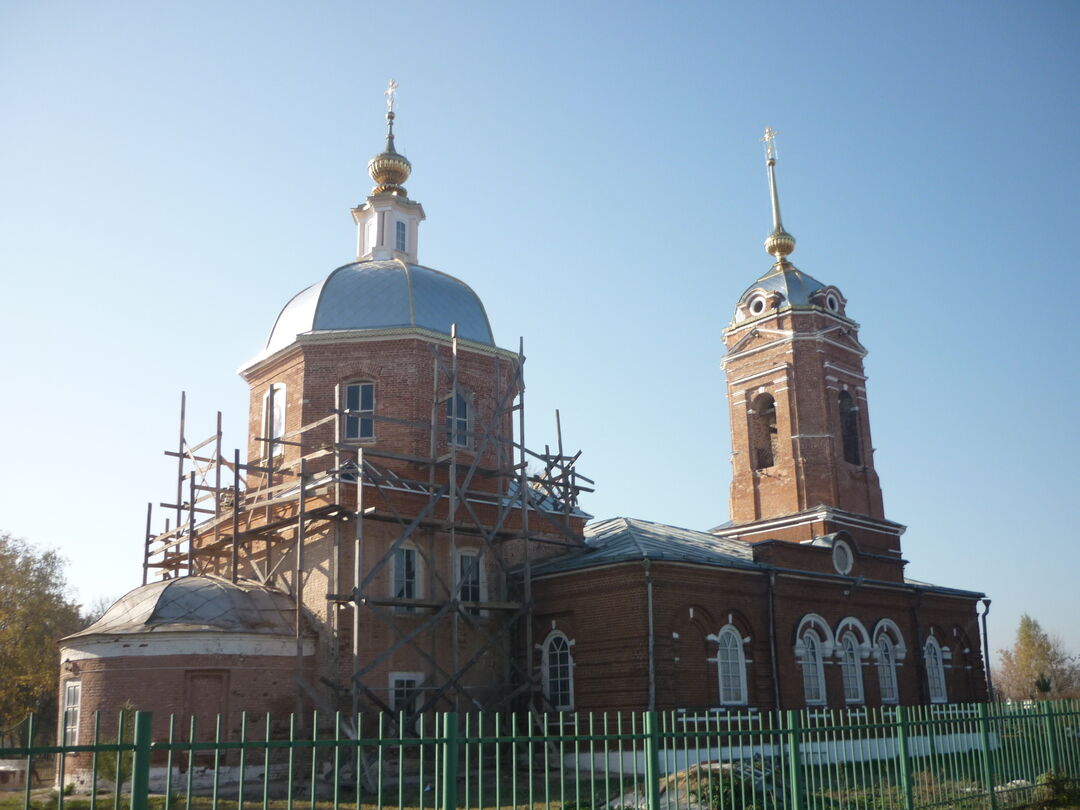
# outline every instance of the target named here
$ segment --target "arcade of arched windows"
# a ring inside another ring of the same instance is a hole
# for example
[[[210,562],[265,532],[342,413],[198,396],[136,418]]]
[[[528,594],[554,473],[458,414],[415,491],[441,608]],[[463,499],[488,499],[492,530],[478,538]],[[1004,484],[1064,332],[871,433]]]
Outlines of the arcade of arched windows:
[[[844,706],[853,707],[867,704],[867,683],[875,684],[877,697],[883,705],[897,705],[904,700],[900,671],[908,661],[908,641],[894,620],[881,618],[870,630],[856,617],[845,617],[833,626],[818,614],[805,614],[795,628],[793,650],[801,675],[804,704],[810,706],[829,706],[829,682],[838,677]],[[682,709],[718,706],[733,708],[756,703],[750,685],[755,663],[751,654],[753,637],[748,620],[733,610],[716,618],[702,606],[685,606],[676,613],[671,632],[675,668],[670,700]],[[926,697],[933,703],[975,699],[977,654],[961,627],[954,627],[947,637],[940,627],[930,626],[920,652]],[[567,711],[574,709],[574,640],[554,625],[539,647],[540,678],[548,709]]]
[[[846,617],[833,627],[818,614],[807,614],[800,620],[794,635],[793,652],[802,677],[803,697],[806,706],[828,706],[827,671],[838,669],[844,705],[857,706],[867,703],[867,683],[871,678],[876,684],[878,698],[883,705],[898,704],[903,700],[900,672],[908,655],[907,642],[898,625],[890,619],[880,619],[870,632],[856,617]],[[955,627],[952,632],[953,647],[947,646],[941,629],[932,626],[920,651],[927,698],[933,703],[944,703],[954,699],[975,699],[977,686],[973,649],[967,636],[961,628]]]

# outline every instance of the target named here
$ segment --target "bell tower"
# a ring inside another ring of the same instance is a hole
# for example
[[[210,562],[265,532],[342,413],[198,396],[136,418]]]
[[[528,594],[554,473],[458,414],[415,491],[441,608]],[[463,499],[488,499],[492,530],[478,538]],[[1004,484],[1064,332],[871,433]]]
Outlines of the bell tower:
[[[775,133],[770,127],[763,138],[774,225],[763,246],[776,261],[740,297],[724,337],[726,349],[724,360],[731,425],[733,478],[730,495],[732,525],[716,532],[751,539],[766,537],[804,541],[841,528],[852,532],[856,524],[884,531],[870,531],[871,546],[898,553],[902,527],[885,520],[880,486],[874,463],[863,358],[867,353],[858,338],[859,325],[846,313],[847,301],[837,287],[819,281],[795,267],[789,259],[797,240],[783,228],[777,191]],[[835,522],[830,518],[842,518],[843,527],[824,525]]]

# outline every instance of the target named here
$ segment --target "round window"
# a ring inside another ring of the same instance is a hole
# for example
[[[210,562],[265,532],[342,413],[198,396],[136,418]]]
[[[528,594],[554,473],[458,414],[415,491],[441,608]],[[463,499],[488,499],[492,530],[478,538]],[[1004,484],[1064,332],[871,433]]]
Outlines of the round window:
[[[847,574],[851,571],[853,563],[853,555],[850,547],[845,541],[834,541],[832,553],[834,566],[837,572],[841,574]]]
[[[829,310],[833,312],[839,312],[839,302],[836,296],[832,294],[829,294],[826,299],[826,305]]]
[[[765,302],[764,298],[757,296],[752,299],[749,303],[749,309],[752,315],[759,315],[765,311]]]

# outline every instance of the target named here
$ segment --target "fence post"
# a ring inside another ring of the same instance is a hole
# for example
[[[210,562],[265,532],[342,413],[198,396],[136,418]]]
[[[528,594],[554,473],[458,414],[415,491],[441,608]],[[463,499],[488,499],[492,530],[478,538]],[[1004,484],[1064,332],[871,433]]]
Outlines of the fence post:
[[[1062,776],[1060,765],[1056,731],[1053,712],[1053,704],[1046,702],[1043,706],[1049,706],[1043,718],[1044,731],[1050,760],[1050,768],[1056,777]]]
[[[148,806],[149,780],[151,753],[152,729],[152,714],[148,712],[138,711],[135,718],[134,745],[131,784],[131,810],[147,810]],[[118,793],[120,788],[118,784],[117,789]]]
[[[27,753],[26,762],[24,807],[29,808],[31,804],[31,788],[33,773],[32,753]],[[28,717],[28,724],[26,742],[26,747],[28,751],[33,748],[35,731],[35,715],[31,713]],[[61,752],[58,756],[58,771],[61,775],[61,782],[58,786],[61,796],[64,788],[62,773],[65,753]],[[66,745],[66,733],[61,744]]]
[[[904,804],[905,810],[914,810],[914,799],[911,760],[909,748],[909,731],[907,711],[907,706],[897,706],[897,718],[901,785],[904,795]]]
[[[644,723],[646,754],[645,760],[646,770],[647,810],[660,810],[660,769],[659,760],[660,738],[658,716],[657,710],[650,710],[645,713]]]
[[[798,712],[794,710],[787,710],[785,724],[787,733],[788,763],[790,770],[790,781],[791,801],[790,806],[792,810],[803,810],[805,802],[804,795],[804,774],[800,752],[801,725]]]
[[[443,763],[442,810],[456,810],[457,800],[457,766],[458,752],[457,729],[458,716],[456,712],[448,712],[443,715]]]
[[[988,704],[981,702],[978,706],[978,721],[982,752],[984,780],[985,785],[992,810],[997,810],[997,797],[995,791],[995,785],[996,779],[994,774],[993,757],[990,749],[989,718]]]

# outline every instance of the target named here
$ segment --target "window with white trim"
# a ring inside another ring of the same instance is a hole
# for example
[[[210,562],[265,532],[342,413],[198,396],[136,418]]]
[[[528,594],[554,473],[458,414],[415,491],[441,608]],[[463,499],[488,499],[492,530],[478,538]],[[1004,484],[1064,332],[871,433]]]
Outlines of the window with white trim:
[[[736,628],[729,625],[719,632],[716,638],[718,646],[717,655],[717,663],[720,703],[724,705],[744,705],[747,701],[746,674],[746,665],[742,639]]]
[[[943,656],[941,646],[932,635],[924,646],[924,658],[927,675],[930,699],[931,703],[946,703],[948,698],[944,670]]]
[[[854,558],[850,547],[845,541],[837,539],[833,541],[832,553],[832,557],[835,570],[842,575],[846,575],[850,573],[852,569]]]
[[[881,699],[883,703],[898,703],[898,686],[896,668],[896,653],[892,641],[885,635],[881,635],[877,640],[878,672]]]
[[[471,550],[458,550],[458,581],[460,585],[459,597],[461,602],[482,602],[484,598],[483,580],[481,568],[481,560],[478,552]],[[471,615],[480,615],[480,609],[471,606],[468,610]]]
[[[446,434],[448,443],[460,447],[469,447],[469,401],[460,390],[446,400]]]
[[[393,554],[393,597],[399,599],[416,599],[420,597],[418,570],[419,566],[418,553],[415,547],[407,545],[400,545]],[[398,611],[410,611],[415,609],[409,606],[398,606]]]
[[[849,704],[861,704],[863,700],[863,688],[860,657],[857,640],[853,632],[849,631],[843,634],[840,642],[841,668],[845,702]]]
[[[344,400],[343,407],[349,412],[344,418],[344,439],[348,441],[360,441],[374,438],[374,398],[375,384],[371,382],[356,382],[345,385],[343,393]]]
[[[278,458],[284,454],[284,444],[280,441],[285,433],[286,407],[286,386],[282,383],[274,383],[268,389],[264,396],[262,421],[263,427],[263,438],[271,440],[264,443],[263,451],[266,457]]]
[[[802,635],[801,640],[803,649],[802,662],[802,670],[805,700],[808,705],[822,705],[826,703],[822,650],[822,642],[816,631],[808,628]]]
[[[396,245],[395,243],[396,250],[403,252],[406,250],[406,222],[398,220],[395,225]]]
[[[390,673],[390,691],[389,700],[390,708],[396,713],[404,712],[406,716],[415,715],[420,705],[420,687],[424,676],[420,673]]]
[[[81,682],[77,680],[70,680],[65,682],[64,691],[63,718],[63,745],[79,745],[78,737],[81,697]]]
[[[570,640],[560,631],[553,631],[544,643],[542,661],[542,675],[544,694],[552,708],[558,711],[568,711],[573,709],[573,663]]]

